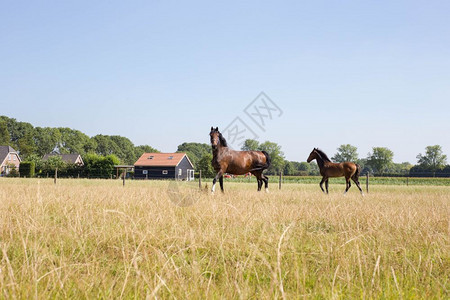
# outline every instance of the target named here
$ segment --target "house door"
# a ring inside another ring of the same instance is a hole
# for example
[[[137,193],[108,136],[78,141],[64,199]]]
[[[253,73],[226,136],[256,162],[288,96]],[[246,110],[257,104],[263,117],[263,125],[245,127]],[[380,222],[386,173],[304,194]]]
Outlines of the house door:
[[[194,179],[194,170],[192,169],[188,169],[187,172],[187,179],[186,177],[187,181],[195,180]]]

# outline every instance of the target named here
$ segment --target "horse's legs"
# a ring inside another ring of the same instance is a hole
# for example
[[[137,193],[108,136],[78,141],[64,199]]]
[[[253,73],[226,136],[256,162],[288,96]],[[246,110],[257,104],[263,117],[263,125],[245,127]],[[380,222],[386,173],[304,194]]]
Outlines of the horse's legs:
[[[258,190],[259,191],[261,191],[262,185],[264,180],[265,183],[264,174],[263,176],[262,171],[258,171],[253,173],[252,174],[257,178]]]
[[[223,174],[219,179],[220,186],[222,193],[224,193],[223,182]]]
[[[265,184],[265,191],[268,192],[269,192],[268,185],[268,181],[269,179],[266,175],[262,174],[263,180]]]
[[[323,183],[325,182],[325,177],[323,177],[319,185],[322,191],[325,193],[325,191],[323,187]]]
[[[263,183],[263,178],[262,173],[263,172],[259,171],[255,173],[256,178],[257,176],[258,186],[258,191],[262,191],[261,190]]]
[[[215,185],[218,179],[220,179],[223,175],[223,171],[221,170],[220,169],[214,178],[213,181],[212,190],[211,188],[211,193],[214,194],[215,190]]]
[[[326,193],[327,195],[328,193],[328,177],[325,181]]]

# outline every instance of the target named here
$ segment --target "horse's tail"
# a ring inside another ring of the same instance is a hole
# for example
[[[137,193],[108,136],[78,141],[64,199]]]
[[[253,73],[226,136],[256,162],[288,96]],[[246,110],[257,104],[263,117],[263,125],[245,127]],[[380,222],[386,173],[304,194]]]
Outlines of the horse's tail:
[[[249,172],[258,171],[262,171],[270,167],[271,163],[271,159],[269,154],[265,151],[260,151],[265,155],[266,159],[266,162],[263,164],[258,164],[253,167]]]
[[[355,173],[352,177],[357,181],[359,180],[359,178],[361,171],[361,166],[359,164],[355,163],[355,164],[357,168],[356,172]]]
[[[269,168],[271,164],[271,160],[270,156],[266,151],[262,151],[262,152],[265,156],[266,158],[266,162],[263,167],[263,170]]]

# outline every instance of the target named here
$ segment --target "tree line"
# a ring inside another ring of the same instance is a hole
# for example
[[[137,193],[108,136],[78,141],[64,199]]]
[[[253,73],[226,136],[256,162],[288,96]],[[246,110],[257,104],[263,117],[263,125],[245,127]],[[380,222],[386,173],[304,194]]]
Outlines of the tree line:
[[[148,145],[135,146],[128,138],[116,135],[98,135],[90,137],[78,130],[68,128],[34,127],[29,123],[16,121],[16,119],[0,116],[0,145],[12,146],[20,155],[22,160],[34,160],[38,157],[43,157],[44,155],[55,151],[61,154],[77,153],[83,156],[90,154],[96,154],[102,156],[115,155],[121,163],[128,164],[133,164],[144,152],[159,152],[158,150]]]
[[[0,145],[9,145],[16,149],[24,162],[34,164],[36,171],[42,175],[52,175],[56,167],[67,176],[100,177],[107,177],[112,175],[113,165],[122,163],[132,165],[143,153],[160,151],[148,145],[135,146],[128,138],[116,135],[98,135],[90,137],[80,131],[68,128],[33,127],[30,123],[16,121],[15,119],[0,115]],[[353,161],[361,165],[363,174],[367,173],[385,176],[420,176],[427,177],[440,176],[450,177],[450,167],[447,163],[447,157],[443,152],[441,146],[437,145],[427,146],[424,153],[417,154],[417,163],[414,165],[408,162],[398,163],[393,162],[393,151],[385,147],[373,147],[371,152],[365,158],[360,158],[357,147],[349,144],[345,144],[338,147],[332,159],[335,162]],[[272,175],[279,174],[300,176],[309,175],[319,175],[319,170],[316,163],[299,162],[286,160],[280,145],[270,141],[261,142],[251,139],[247,139],[240,150],[248,150],[267,151],[271,157],[272,163],[266,174]],[[186,152],[197,171],[201,170],[204,177],[211,177],[215,175],[211,164],[212,158],[211,145],[204,143],[194,143],[184,142],[177,147],[177,152]],[[66,164],[58,157],[52,157],[46,161],[41,161],[44,155],[53,152],[57,152],[61,154],[76,153],[81,155],[86,165],[82,168]]]

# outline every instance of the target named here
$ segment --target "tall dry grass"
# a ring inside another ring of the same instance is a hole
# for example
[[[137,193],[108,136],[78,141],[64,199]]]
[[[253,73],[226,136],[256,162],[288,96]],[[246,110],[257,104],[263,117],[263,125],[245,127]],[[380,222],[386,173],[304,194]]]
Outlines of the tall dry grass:
[[[322,195],[317,185],[285,184],[282,191],[272,189],[270,194],[256,193],[256,183],[226,183],[226,194],[211,195],[197,190],[194,185],[181,184],[174,193],[185,205],[194,200],[193,205],[185,207],[175,205],[168,182],[129,181],[124,188],[118,180],[59,180],[56,187],[50,179],[2,179],[0,183],[0,280],[1,298],[191,298],[284,298],[413,298],[449,298],[449,221],[450,187],[416,187],[374,186],[364,199],[354,187],[344,198],[341,186],[331,185],[331,195]]]

